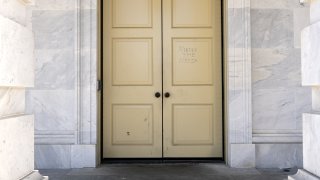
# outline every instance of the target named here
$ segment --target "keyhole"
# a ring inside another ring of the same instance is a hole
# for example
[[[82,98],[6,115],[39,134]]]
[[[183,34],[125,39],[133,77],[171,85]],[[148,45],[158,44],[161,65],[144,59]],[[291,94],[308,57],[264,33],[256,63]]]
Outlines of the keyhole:
[[[130,136],[130,132],[127,132],[127,135]]]

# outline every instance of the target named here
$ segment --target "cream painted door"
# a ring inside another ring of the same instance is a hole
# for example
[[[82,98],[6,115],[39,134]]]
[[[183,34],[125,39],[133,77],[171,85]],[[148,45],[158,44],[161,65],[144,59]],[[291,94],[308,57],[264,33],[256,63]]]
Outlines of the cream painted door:
[[[163,137],[163,153],[164,157],[222,157],[222,109],[221,84],[222,80],[221,75],[221,4],[220,0],[163,0],[163,82],[164,93],[170,93],[170,97],[164,98],[163,111]]]
[[[221,58],[221,33],[220,0],[104,0],[104,52],[103,63],[104,67],[103,118],[103,151],[104,158],[130,158],[193,157],[222,157],[222,137]],[[168,97],[155,97],[155,92],[168,93]]]
[[[161,29],[161,0],[103,0],[104,49],[103,58],[104,74],[103,131],[103,151],[104,158],[151,158],[162,157],[162,97],[156,98],[154,93],[162,91],[162,75],[161,68],[162,64]]]

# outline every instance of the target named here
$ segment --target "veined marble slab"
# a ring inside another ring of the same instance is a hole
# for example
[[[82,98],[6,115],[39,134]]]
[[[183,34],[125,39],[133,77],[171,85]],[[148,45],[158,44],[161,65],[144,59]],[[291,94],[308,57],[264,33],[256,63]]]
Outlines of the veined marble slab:
[[[54,11],[42,10],[34,10],[32,13],[32,23],[33,29],[35,36],[35,48],[39,50],[40,49],[66,49],[68,48],[74,50],[76,41],[75,42],[76,35],[75,30],[76,32],[76,10],[58,10]]]
[[[302,50],[301,48],[302,54],[302,84],[305,86],[319,86],[320,84],[320,38],[319,34],[320,30],[320,22],[318,22],[306,28],[302,31]]]
[[[6,88],[0,87],[0,118],[6,116],[16,115],[19,114],[23,114],[25,110],[25,89],[21,88]]]
[[[8,118],[4,118],[0,119],[0,180],[13,180],[21,178],[31,173],[34,169],[34,119],[33,115],[25,115],[23,116],[17,116]]]
[[[73,90],[34,90],[32,91],[28,91],[26,95],[26,112],[31,114],[35,114],[35,129],[38,131],[75,131],[77,128],[77,110],[76,112],[77,105],[76,92]]]
[[[304,114],[303,117],[304,117],[303,122],[303,159],[304,169],[319,177],[320,177],[320,158],[319,154],[320,150],[320,114]]]
[[[8,87],[32,87],[34,84],[34,46],[33,35],[32,31],[21,25],[11,20],[0,15],[0,85]]]
[[[256,167],[259,168],[287,168],[298,167],[302,167],[303,156],[302,155],[302,144],[256,144]]]

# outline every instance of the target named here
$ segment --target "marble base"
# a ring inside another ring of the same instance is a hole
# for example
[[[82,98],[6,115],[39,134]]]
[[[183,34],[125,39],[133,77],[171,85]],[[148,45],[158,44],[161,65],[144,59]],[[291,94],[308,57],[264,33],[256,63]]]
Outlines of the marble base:
[[[296,168],[294,167],[302,168],[303,164],[302,144],[287,144],[279,143],[277,144],[256,144],[256,167],[259,168],[277,168],[281,169],[288,168]]]
[[[0,118],[0,180],[15,180],[25,176],[34,170],[34,115],[24,115],[22,116],[17,116],[6,118]]]
[[[60,169],[81,168],[93,168],[97,166],[96,161],[96,145],[52,145],[44,144],[42,145],[35,145],[35,163],[37,169]]]
[[[320,114],[309,114],[305,113],[304,115],[303,113],[303,168],[313,174],[320,177],[320,158],[319,154],[320,150]]]
[[[255,145],[253,144],[231,144],[230,147],[230,152],[228,162],[229,160],[229,166],[233,168],[254,168],[255,166]]]
[[[49,177],[47,176],[43,176],[39,173],[40,172],[36,170],[34,171],[27,176],[21,179],[22,180],[49,180]]]
[[[288,177],[288,180],[320,180],[320,178],[304,170],[300,169],[299,169],[297,173],[294,175]]]

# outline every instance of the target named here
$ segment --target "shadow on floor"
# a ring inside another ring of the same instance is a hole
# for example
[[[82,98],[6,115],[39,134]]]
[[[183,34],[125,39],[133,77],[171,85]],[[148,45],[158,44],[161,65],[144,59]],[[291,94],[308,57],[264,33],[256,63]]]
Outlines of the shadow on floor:
[[[41,174],[48,176],[50,180],[285,180],[288,176],[296,173],[297,169],[292,169],[288,172],[278,169],[238,169],[230,168],[222,164],[195,164],[188,163],[184,164],[110,164],[108,165],[104,164],[97,168],[70,169],[66,170],[40,170]]]

